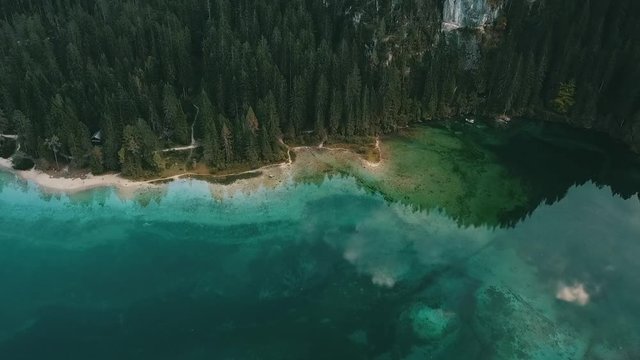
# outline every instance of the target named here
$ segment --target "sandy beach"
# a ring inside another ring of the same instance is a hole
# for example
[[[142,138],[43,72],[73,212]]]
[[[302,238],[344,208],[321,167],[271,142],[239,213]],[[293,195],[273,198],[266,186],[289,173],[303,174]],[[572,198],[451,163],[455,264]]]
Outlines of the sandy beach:
[[[284,183],[306,179],[329,172],[347,165],[360,167],[369,171],[379,171],[381,162],[373,163],[364,159],[357,154],[347,149],[316,146],[301,146],[288,149],[296,154],[296,160],[277,164],[273,164],[235,174],[221,176],[211,175],[211,180],[218,178],[248,174],[256,175],[249,178],[236,180],[228,184],[222,184],[211,181],[210,186],[212,194],[217,199],[232,196],[237,193],[248,193],[260,188],[273,188]],[[34,183],[48,193],[57,193],[74,194],[98,188],[109,187],[115,188],[119,195],[124,198],[132,198],[137,194],[147,190],[161,188],[169,182],[176,180],[192,178],[198,174],[186,173],[165,178],[160,178],[141,181],[135,181],[124,178],[117,174],[94,175],[90,173],[79,177],[54,176],[37,169],[22,171],[13,169],[10,159],[0,158],[0,169],[16,175],[21,179]],[[376,145],[379,151],[379,140]]]
[[[133,196],[137,191],[158,186],[147,183],[129,180],[122,177],[117,174],[108,174],[96,176],[90,173],[82,177],[61,177],[53,176],[35,168],[30,170],[22,171],[13,169],[11,163],[10,159],[0,158],[0,170],[4,170],[14,174],[20,178],[38,185],[44,191],[48,193],[62,193],[73,194],[97,188],[108,187],[112,187],[116,188],[119,194],[125,197]]]

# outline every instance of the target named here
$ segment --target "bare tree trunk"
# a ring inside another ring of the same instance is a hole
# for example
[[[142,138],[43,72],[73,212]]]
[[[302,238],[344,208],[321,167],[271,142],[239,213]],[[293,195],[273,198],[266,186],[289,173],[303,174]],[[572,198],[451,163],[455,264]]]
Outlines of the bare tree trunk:
[[[193,147],[196,143],[194,135],[194,129],[199,113],[200,110],[199,107],[194,104],[193,103],[194,109],[195,107],[197,111],[195,115],[194,120],[191,127],[191,144]]]

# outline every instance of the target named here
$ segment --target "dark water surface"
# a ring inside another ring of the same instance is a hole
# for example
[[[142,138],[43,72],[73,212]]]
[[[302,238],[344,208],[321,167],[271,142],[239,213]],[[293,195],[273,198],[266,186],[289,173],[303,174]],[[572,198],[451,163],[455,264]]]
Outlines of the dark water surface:
[[[482,151],[520,185],[526,204],[502,213],[501,225],[464,225],[441,210],[418,210],[407,204],[387,202],[382,196],[365,190],[351,177],[328,178],[319,185],[289,183],[275,189],[214,201],[205,182],[183,181],[170,184],[166,193],[153,199],[121,200],[113,190],[105,189],[72,196],[43,195],[35,186],[18,181],[11,175],[0,172],[0,359],[513,359],[640,359],[640,344],[640,167],[633,156],[597,135],[548,124],[525,122],[502,129],[455,124],[436,128],[438,134],[463,140],[456,151]],[[398,152],[407,150],[407,140],[396,139]],[[489,199],[493,193],[484,186],[482,191]]]

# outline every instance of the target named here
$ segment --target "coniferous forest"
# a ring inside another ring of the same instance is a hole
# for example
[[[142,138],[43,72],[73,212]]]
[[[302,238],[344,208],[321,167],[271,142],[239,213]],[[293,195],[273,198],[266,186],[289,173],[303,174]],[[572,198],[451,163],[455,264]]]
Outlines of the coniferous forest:
[[[442,24],[444,0],[21,0],[0,2],[0,134],[17,134],[19,147],[17,156],[90,169],[95,173],[117,170],[130,177],[157,171],[163,165],[158,149],[201,144],[202,160],[215,170],[241,163],[265,163],[283,160],[286,152],[283,142],[321,141],[326,138],[350,139],[387,133],[416,122],[461,116],[528,116],[602,130],[640,150],[640,12],[640,1],[628,0],[488,0],[499,15],[485,26],[444,31]]]

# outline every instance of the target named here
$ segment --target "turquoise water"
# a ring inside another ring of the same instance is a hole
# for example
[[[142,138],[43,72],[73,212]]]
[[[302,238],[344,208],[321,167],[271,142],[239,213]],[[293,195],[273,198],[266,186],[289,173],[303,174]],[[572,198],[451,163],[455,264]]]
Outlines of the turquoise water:
[[[165,193],[124,201],[110,188],[69,197],[45,195],[33,185],[17,181],[12,175],[0,173],[0,359],[577,359],[638,359],[640,353],[640,201],[632,184],[637,169],[623,157],[592,157],[604,147],[580,134],[578,143],[565,150],[555,147],[569,137],[563,129],[561,139],[529,129],[500,134],[502,140],[485,144],[516,177],[527,177],[532,207],[511,220],[512,226],[463,226],[440,210],[420,211],[411,206],[385,201],[382,196],[366,191],[351,177],[326,178],[321,184],[285,184],[275,189],[239,194],[220,201],[212,200],[207,183],[193,181],[171,182]],[[465,129],[467,136],[491,130]],[[528,167],[514,160],[518,154],[529,163]]]

